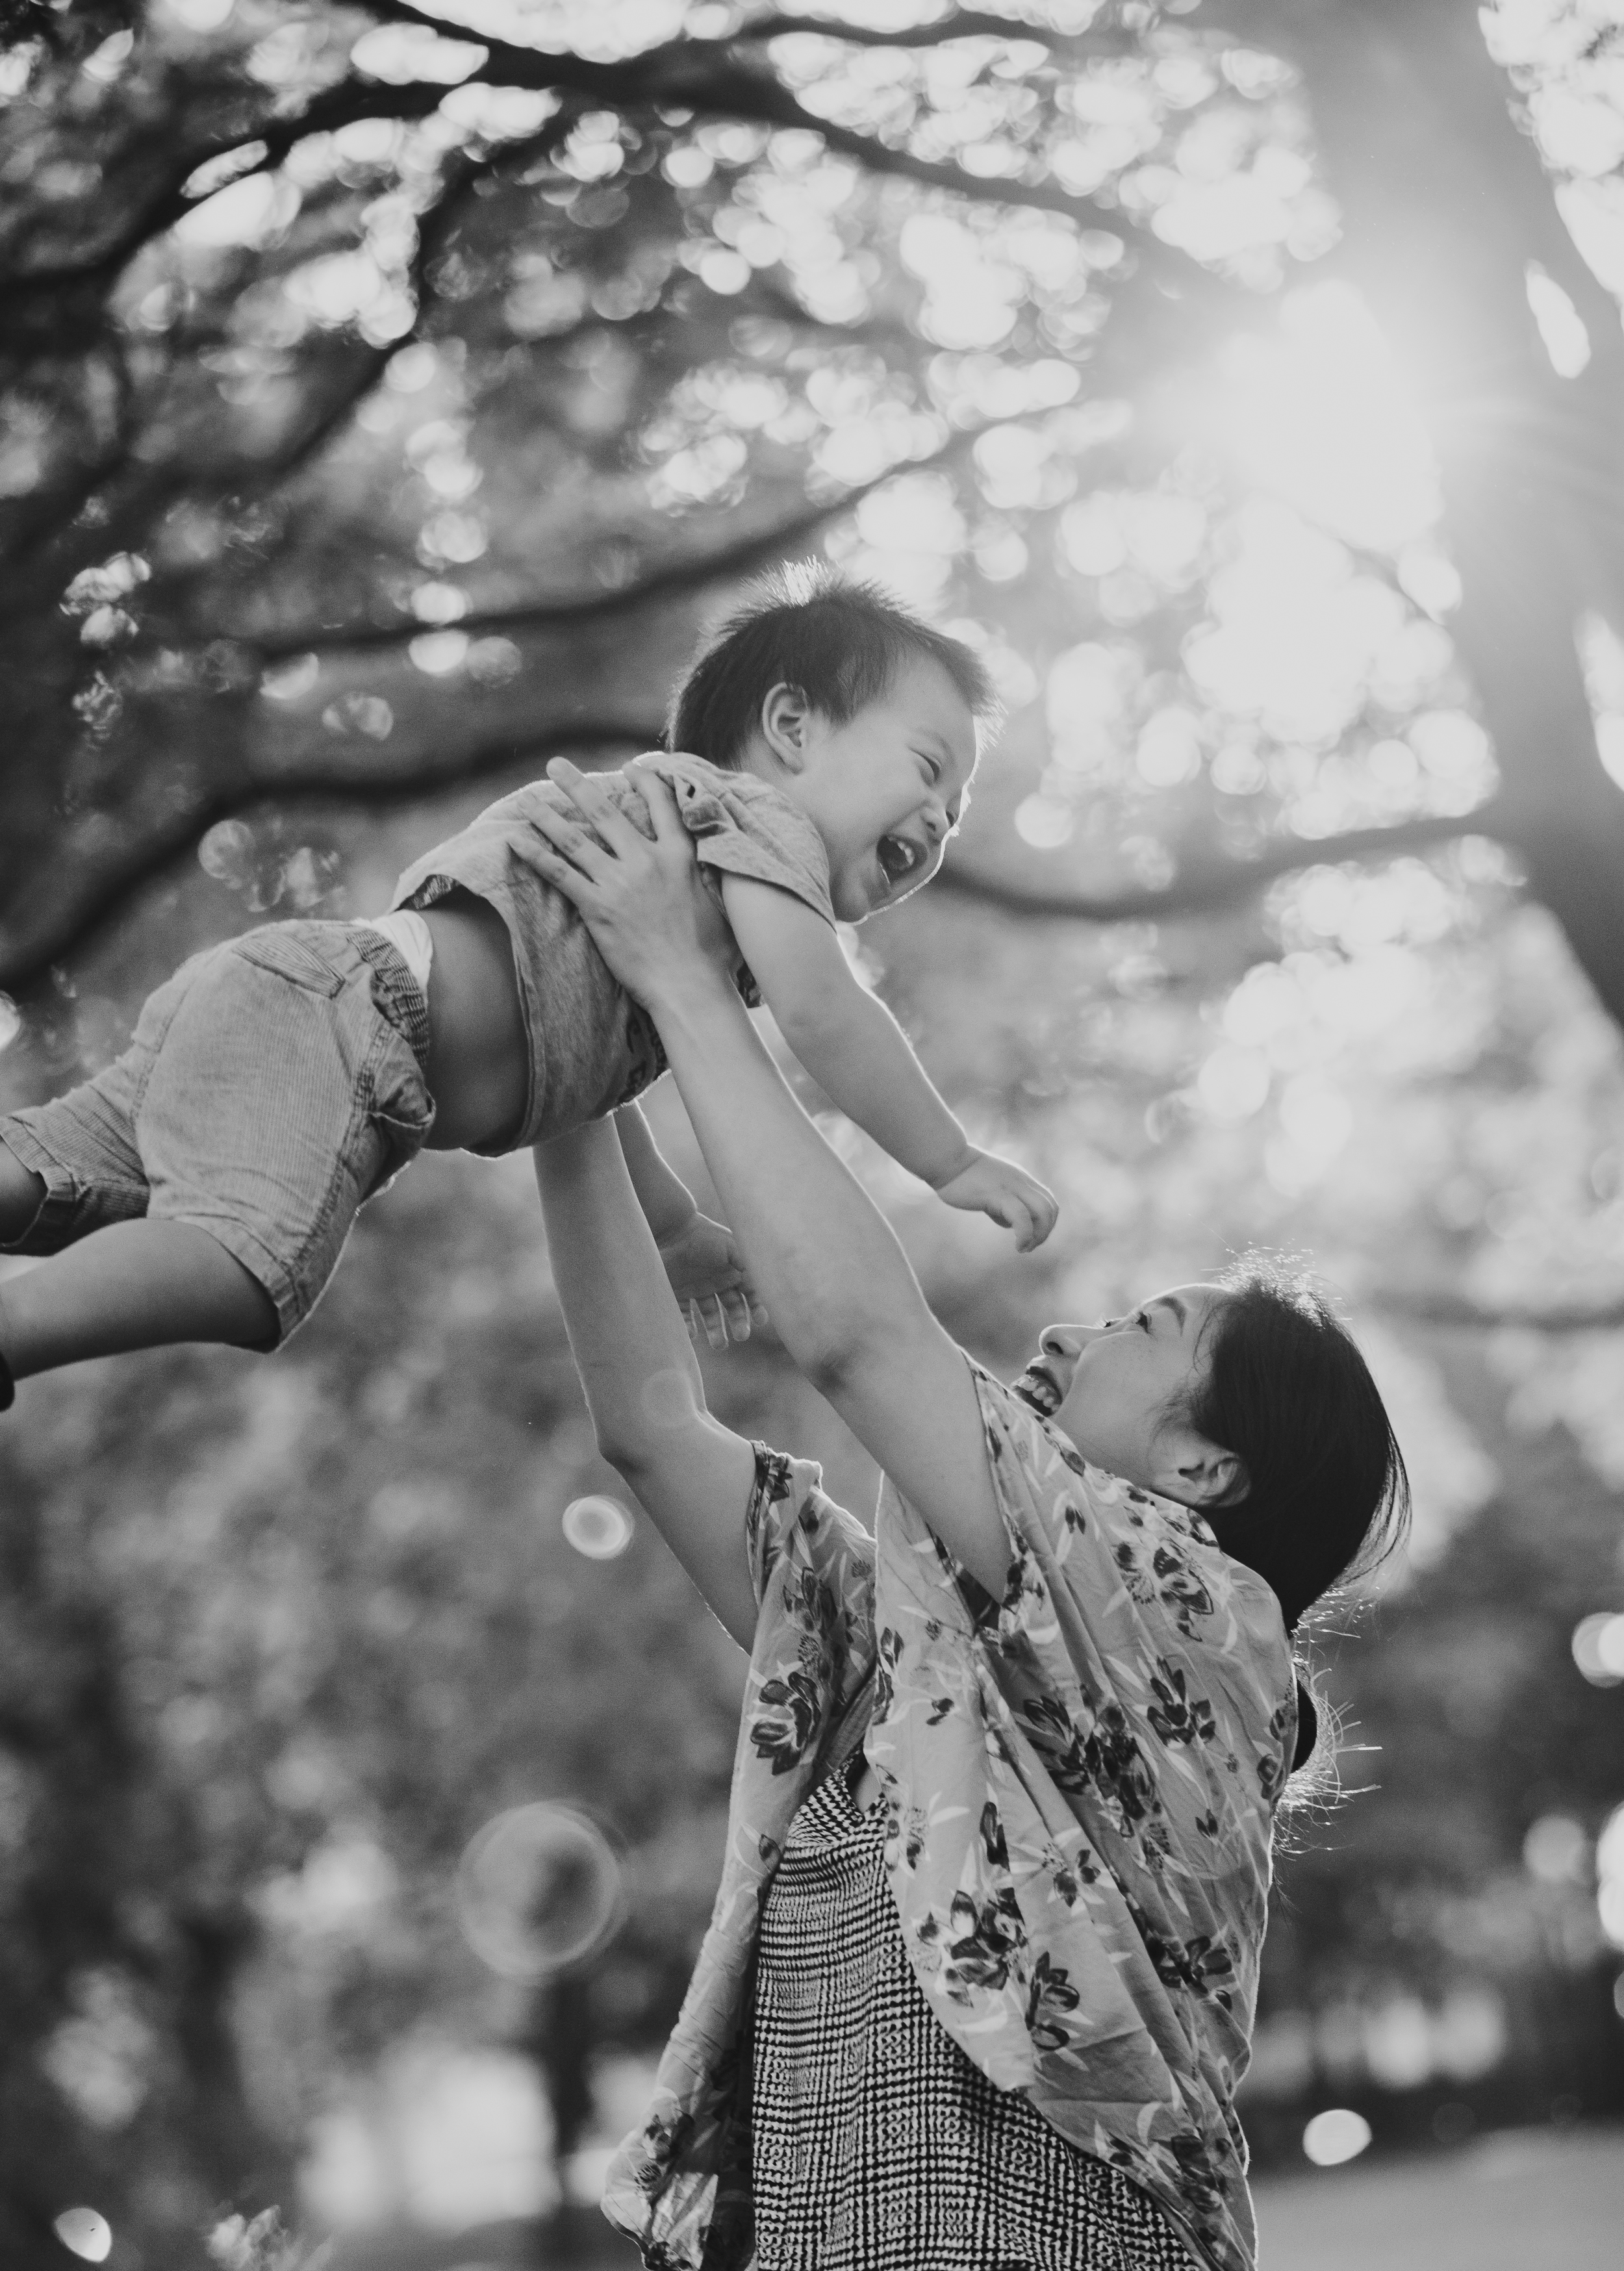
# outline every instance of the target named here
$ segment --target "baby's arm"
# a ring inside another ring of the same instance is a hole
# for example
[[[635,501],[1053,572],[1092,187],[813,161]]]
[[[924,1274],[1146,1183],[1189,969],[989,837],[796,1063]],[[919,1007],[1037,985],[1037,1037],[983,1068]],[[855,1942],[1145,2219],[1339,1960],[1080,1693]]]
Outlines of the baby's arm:
[[[1020,1167],[971,1145],[959,1121],[935,1089],[891,1013],[859,983],[830,924],[791,893],[772,884],[723,874],[721,884],[726,912],[741,955],[796,1057],[836,1104],[895,1158],[953,1205],[986,1213],[1015,1232],[1018,1247],[1024,1252],[1047,1238],[1058,1211],[1052,1195]]]
[[[756,1299],[729,1231],[700,1213],[690,1193],[659,1153],[641,1109],[635,1103],[621,1107],[614,1117],[629,1179],[691,1333],[701,1324],[713,1346],[725,1345],[730,1329],[734,1340],[749,1337],[751,1321],[764,1322],[766,1314]]]
[[[640,1107],[634,1103],[622,1106],[614,1116],[628,1171],[642,1211],[657,1244],[682,1234],[697,1216],[697,1209],[691,1195],[659,1151]]]

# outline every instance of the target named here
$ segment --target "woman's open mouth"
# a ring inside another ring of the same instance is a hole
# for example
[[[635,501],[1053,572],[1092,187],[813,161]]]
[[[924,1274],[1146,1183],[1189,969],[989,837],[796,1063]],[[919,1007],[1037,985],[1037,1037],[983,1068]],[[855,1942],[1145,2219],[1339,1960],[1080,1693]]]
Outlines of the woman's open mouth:
[[[1044,1417],[1053,1416],[1063,1399],[1058,1385],[1041,1362],[1034,1361],[1025,1368],[1013,1385],[1012,1392]]]
[[[889,883],[894,888],[924,867],[927,860],[923,847],[898,834],[889,833],[879,838],[876,846],[876,857]]]

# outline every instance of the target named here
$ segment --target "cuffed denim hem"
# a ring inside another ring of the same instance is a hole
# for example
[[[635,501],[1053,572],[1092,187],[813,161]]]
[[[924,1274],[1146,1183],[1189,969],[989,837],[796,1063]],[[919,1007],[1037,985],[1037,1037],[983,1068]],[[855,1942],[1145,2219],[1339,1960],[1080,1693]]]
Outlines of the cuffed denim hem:
[[[89,1192],[71,1169],[49,1149],[29,1123],[28,1112],[49,1107],[34,1107],[0,1118],[0,1140],[22,1166],[44,1180],[45,1195],[30,1222],[17,1239],[0,1242],[0,1254],[48,1257],[85,1234],[85,1203]],[[101,1226],[117,1221],[140,1218],[146,1211],[148,1194],[144,1184],[122,1185],[102,1182],[96,1187],[102,1202]]]
[[[269,1353],[282,1345],[309,1314],[315,1302],[303,1299],[295,1279],[277,1258],[243,1224],[214,1215],[204,1219],[165,1213],[158,1219],[182,1222],[207,1232],[257,1283],[276,1310],[276,1331],[264,1341],[244,1344],[256,1353]]]

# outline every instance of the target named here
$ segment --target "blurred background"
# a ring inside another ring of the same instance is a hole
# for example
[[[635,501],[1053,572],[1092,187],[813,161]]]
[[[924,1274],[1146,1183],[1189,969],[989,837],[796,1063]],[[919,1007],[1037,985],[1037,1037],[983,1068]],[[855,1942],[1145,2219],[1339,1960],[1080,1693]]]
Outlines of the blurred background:
[[[813,554],[881,579],[985,655],[1008,714],[941,881],[847,943],[971,1128],[1030,1161],[1062,1195],[1062,1225],[1037,1258],[933,1201],[801,1088],[895,1223],[942,1317],[977,1355],[1009,1370],[1050,1316],[1090,1317],[1257,1241],[1307,1255],[1343,1294],[1389,1398],[1417,1485],[1411,1552],[1316,1641],[1341,1722],[1343,1801],[1287,1820],[1245,2113],[1268,2267],[1613,2265],[1624,2215],[1624,5],[1618,0],[1014,0],[1004,15],[877,0],[794,16],[704,0],[9,1],[0,57],[0,1102],[37,1101],[116,1054],[145,993],[190,950],[269,919],[377,912],[402,865],[557,753],[609,765],[656,741],[673,673],[754,571]],[[176,1350],[27,1382],[0,1428],[0,2255],[9,2271],[105,2260],[117,2271],[294,2271],[331,2234],[335,2271],[633,2261],[595,2211],[607,2148],[637,2119],[716,1883],[742,1665],[592,1448],[553,1296],[528,1161],[426,1156],[366,1213],[316,1319],[275,1359]],[[705,1367],[727,1423],[824,1462],[832,1493],[867,1516],[875,1475],[765,1333]],[[658,1097],[659,1133],[690,1180],[702,1174],[679,1106]]]

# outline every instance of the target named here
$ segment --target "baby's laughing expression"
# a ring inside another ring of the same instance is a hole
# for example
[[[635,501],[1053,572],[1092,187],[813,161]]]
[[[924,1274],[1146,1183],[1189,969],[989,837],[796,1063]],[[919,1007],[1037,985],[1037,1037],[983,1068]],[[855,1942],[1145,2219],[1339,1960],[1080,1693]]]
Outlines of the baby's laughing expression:
[[[930,879],[941,864],[946,842],[962,816],[976,760],[976,727],[971,711],[948,672],[933,659],[917,656],[901,665],[886,692],[841,726],[816,717],[803,770],[787,789],[816,824],[830,854],[832,902],[839,920],[855,922],[899,900]]]

